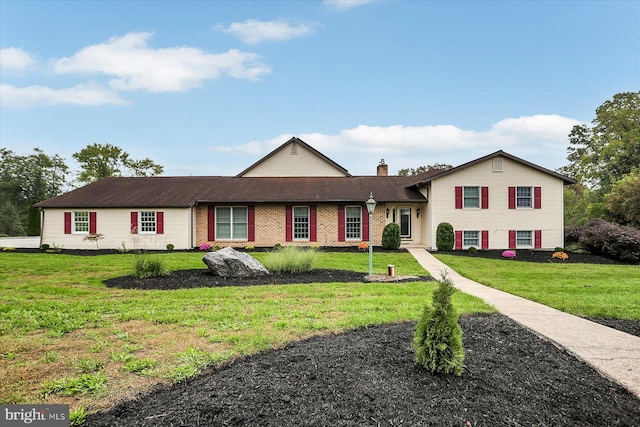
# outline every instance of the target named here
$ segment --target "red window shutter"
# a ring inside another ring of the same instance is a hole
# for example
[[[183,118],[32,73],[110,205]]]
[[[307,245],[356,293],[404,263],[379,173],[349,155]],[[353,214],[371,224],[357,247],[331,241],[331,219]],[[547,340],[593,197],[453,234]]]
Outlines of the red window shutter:
[[[286,232],[285,240],[290,243],[293,239],[293,213],[292,206],[288,204],[285,208],[285,218],[286,222],[285,227],[285,234]]]
[[[458,209],[462,209],[463,207],[463,187],[459,186],[455,186],[455,208]]]
[[[534,209],[541,209],[541,187],[534,187]]]
[[[362,228],[361,233],[362,237],[362,241],[368,242],[370,238],[369,233],[369,217],[368,210],[366,206],[363,206],[361,212],[362,222],[361,220]]]
[[[215,241],[215,207],[214,205],[210,205],[208,206],[207,217],[207,227],[208,233],[207,240],[210,241]]]
[[[516,187],[508,187],[508,208],[511,209],[516,209]]]
[[[97,234],[97,213],[95,212],[89,212],[89,233],[92,234]]]
[[[489,231],[487,230],[482,230],[481,235],[481,246],[482,250],[488,250],[489,248]]]
[[[482,194],[481,203],[481,208],[484,209],[488,209],[489,207],[489,187],[486,187],[486,186],[481,188],[481,196]]]
[[[248,206],[248,241],[253,242],[255,241],[255,206]]]
[[[541,249],[542,247],[542,230],[535,230],[534,234],[535,236],[535,249]]]
[[[160,211],[156,212],[156,234],[164,234],[164,213],[163,211]]]
[[[516,230],[509,230],[509,248],[511,249],[515,249],[516,247]]]
[[[343,242],[345,241],[345,234],[346,236],[345,227],[345,206],[341,205],[342,206],[338,206],[338,241]]]
[[[130,226],[131,234],[138,234],[138,212],[136,211],[132,211],[131,213]]]
[[[309,233],[310,241],[312,242],[316,242],[317,240],[317,205],[310,205],[309,210]]]
[[[72,219],[72,213],[70,212],[64,212],[64,233],[67,234],[71,234],[72,230],[71,231],[72,226],[72,222],[71,217]]]
[[[463,232],[461,231],[455,231],[455,250],[462,250],[463,248]]]

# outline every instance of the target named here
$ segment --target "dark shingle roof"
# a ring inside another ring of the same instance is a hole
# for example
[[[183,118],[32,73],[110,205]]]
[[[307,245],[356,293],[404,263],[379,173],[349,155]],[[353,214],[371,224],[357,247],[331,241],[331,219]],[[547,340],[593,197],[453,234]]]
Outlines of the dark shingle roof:
[[[251,203],[342,202],[365,202],[372,191],[377,202],[416,202],[425,201],[423,195],[415,188],[408,187],[416,181],[416,177],[378,176],[342,177],[249,177],[118,177],[106,178],[56,197],[38,203],[35,207],[46,208],[156,207],[187,207],[199,203]]]

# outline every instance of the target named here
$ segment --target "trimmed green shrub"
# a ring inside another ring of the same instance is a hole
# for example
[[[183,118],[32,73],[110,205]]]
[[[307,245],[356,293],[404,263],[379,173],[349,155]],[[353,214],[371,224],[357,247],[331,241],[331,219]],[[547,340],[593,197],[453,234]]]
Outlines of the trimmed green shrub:
[[[284,272],[291,273],[308,272],[313,269],[313,265],[317,257],[317,251],[313,248],[302,248],[291,246],[269,252],[262,263],[271,273],[280,274]]]
[[[50,245],[45,243],[40,246],[40,249],[44,252],[48,251],[50,249]]]
[[[168,275],[172,272],[166,269],[163,261],[158,257],[142,256],[136,256],[134,266],[134,276],[138,278],[146,278],[164,276]]]
[[[454,247],[454,230],[451,224],[446,222],[442,222],[437,226],[436,235],[436,246],[439,251],[452,251]]]
[[[451,301],[451,296],[456,291],[451,280],[446,273],[442,273],[437,289],[433,292],[433,307],[426,305],[422,316],[417,325],[413,341],[413,347],[415,351],[415,361],[434,374],[452,374],[460,376],[463,371],[464,351],[462,341],[462,330],[458,323],[458,316]]]
[[[166,250],[170,252],[173,251],[175,246],[171,243],[168,243],[166,246]]]
[[[401,244],[400,227],[397,223],[389,223],[384,227],[382,235],[382,248],[389,250],[395,250],[399,248]]]

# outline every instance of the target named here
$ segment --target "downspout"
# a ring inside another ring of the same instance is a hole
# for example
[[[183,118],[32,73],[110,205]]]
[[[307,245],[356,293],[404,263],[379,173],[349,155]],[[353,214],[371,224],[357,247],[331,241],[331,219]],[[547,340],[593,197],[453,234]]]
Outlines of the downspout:
[[[196,212],[195,211],[196,208],[198,203],[196,201],[192,203],[190,207],[191,211],[190,224],[190,244],[188,249],[191,249],[195,247],[194,242],[194,225]]]

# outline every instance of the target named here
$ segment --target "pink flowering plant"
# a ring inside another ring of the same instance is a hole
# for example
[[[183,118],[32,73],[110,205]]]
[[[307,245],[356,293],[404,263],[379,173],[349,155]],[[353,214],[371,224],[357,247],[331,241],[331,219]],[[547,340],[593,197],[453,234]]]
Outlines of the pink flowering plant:
[[[205,242],[206,243],[202,243],[199,247],[199,250],[202,251],[210,251],[212,247],[209,243]]]

